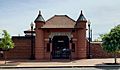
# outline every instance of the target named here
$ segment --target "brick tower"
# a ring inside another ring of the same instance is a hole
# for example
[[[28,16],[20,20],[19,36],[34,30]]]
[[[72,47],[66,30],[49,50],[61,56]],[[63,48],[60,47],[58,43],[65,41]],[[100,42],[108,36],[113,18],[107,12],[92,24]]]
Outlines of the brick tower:
[[[37,17],[34,22],[35,22],[35,30],[36,34],[35,39],[35,59],[43,59],[44,55],[43,56],[44,52],[44,34],[43,29],[40,28],[45,24],[45,21],[41,14],[41,11],[39,11],[39,13]]]
[[[86,51],[87,53],[86,48],[86,23],[87,21],[82,12],[81,10],[81,13],[79,17],[76,22],[75,28],[77,29],[77,46],[78,50],[77,48],[77,56],[78,54],[77,58],[79,59],[88,57],[87,56]]]

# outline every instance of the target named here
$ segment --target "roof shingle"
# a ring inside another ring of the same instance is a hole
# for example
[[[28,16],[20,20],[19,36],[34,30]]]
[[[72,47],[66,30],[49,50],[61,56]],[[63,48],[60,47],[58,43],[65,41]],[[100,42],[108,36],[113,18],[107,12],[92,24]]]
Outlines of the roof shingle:
[[[45,24],[42,28],[74,28],[74,27],[76,23],[75,21],[66,15],[56,15],[51,18],[47,20]]]
[[[87,21],[82,12],[82,11],[81,9],[81,13],[77,21],[77,22],[82,21]]]
[[[41,11],[39,11],[39,13],[36,19],[35,18],[35,22],[38,21],[40,21],[45,22],[45,21],[41,14]]]

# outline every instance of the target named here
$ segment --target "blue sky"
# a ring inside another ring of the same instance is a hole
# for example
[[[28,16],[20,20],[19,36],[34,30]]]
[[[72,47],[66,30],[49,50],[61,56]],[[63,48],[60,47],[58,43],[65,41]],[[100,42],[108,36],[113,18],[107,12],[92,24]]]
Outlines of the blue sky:
[[[45,20],[49,19],[51,17],[56,14],[61,15],[61,14],[65,15],[65,14],[74,19],[74,20],[78,20],[77,19],[82,9],[85,16],[85,17],[91,21],[93,31],[93,35],[94,39],[98,37],[99,35],[107,32],[112,28],[120,23],[120,0],[0,0],[0,27],[1,31],[3,29],[8,30],[9,33],[14,36],[20,34],[20,35],[24,35],[23,31],[29,29],[30,29],[30,23],[34,21],[38,14],[38,11],[41,10],[42,12],[42,14]]]

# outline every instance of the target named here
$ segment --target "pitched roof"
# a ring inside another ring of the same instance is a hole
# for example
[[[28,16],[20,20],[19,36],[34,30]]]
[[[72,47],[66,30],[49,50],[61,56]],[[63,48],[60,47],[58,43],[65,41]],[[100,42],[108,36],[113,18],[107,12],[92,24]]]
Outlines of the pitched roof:
[[[39,13],[36,19],[35,18],[35,22],[38,21],[40,21],[45,22],[45,21],[41,14],[41,11],[39,11]]]
[[[74,25],[77,23],[75,21],[66,15],[56,15],[51,18],[47,20],[45,24],[42,28],[74,28]]]
[[[82,12],[81,10],[81,13],[77,21],[77,22],[82,21],[87,21]]]

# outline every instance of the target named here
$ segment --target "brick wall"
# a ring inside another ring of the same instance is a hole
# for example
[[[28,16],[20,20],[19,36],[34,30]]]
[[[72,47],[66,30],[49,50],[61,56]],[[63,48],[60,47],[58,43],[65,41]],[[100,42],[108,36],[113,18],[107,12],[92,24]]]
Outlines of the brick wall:
[[[13,37],[12,37],[15,47],[12,49],[6,52],[6,55],[7,59],[29,59],[31,54],[31,39],[30,41],[31,37],[30,36],[26,37],[28,36],[15,36]]]
[[[92,58],[111,58],[115,56],[111,53],[108,53],[103,50],[101,46],[102,46],[101,43],[102,42],[92,42],[91,45],[91,50]],[[120,54],[118,54],[118,57],[120,57]]]

